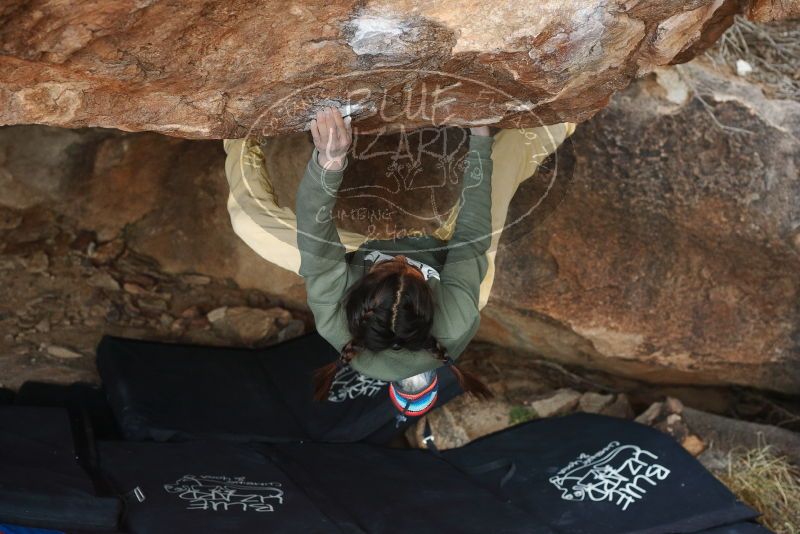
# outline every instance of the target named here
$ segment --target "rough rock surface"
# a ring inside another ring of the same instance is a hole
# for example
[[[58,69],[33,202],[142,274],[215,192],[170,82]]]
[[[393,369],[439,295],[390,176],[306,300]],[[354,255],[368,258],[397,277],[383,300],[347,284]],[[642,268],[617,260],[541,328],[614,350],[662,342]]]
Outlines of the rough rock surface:
[[[529,403],[534,413],[539,417],[552,417],[568,413],[578,406],[581,397],[580,393],[570,389],[561,389],[551,394],[549,394],[543,398],[534,400]]]
[[[764,1],[753,2],[749,7],[747,13],[747,17],[757,22],[768,22],[778,20],[800,18],[800,2],[789,0],[762,0]]]
[[[768,446],[777,454],[787,456],[795,464],[800,465],[800,434],[778,427],[733,419],[689,408],[685,408],[682,413],[682,417],[691,430],[704,437],[706,441],[713,443],[715,449],[726,452],[738,448],[754,449],[759,447]]]
[[[99,264],[109,263],[121,254],[126,245],[157,260],[163,269],[171,273],[196,272],[233,281],[242,287],[264,289],[297,307],[306,303],[302,280],[295,275],[264,261],[235,235],[230,226],[226,205],[228,189],[224,174],[224,155],[221,142],[193,142],[152,134],[126,134],[110,130],[88,129],[71,130],[37,126],[18,126],[0,129],[0,205],[17,210],[48,206],[83,229],[97,233],[98,245],[91,252],[92,262]]]
[[[703,63],[694,62],[643,80],[617,96],[608,108],[578,128],[562,160],[574,154],[574,173],[561,172],[555,181],[566,191],[558,193],[559,206],[531,216],[527,232],[515,231],[504,236],[498,256],[498,277],[482,322],[482,338],[553,357],[562,362],[583,365],[661,383],[734,383],[797,393],[800,389],[800,184],[800,102],[768,100],[756,86],[718,72]],[[534,179],[516,196],[511,215],[529,207]]]
[[[73,127],[100,126],[137,131],[148,130],[189,138],[242,137],[252,128],[259,133],[276,134],[302,130],[314,105],[350,101],[360,106],[354,114],[361,128],[467,123],[505,126],[585,120],[603,107],[614,92],[627,86],[634,77],[676,61],[686,61],[713,42],[730,23],[734,13],[748,11],[770,18],[792,14],[793,8],[759,8],[772,2],[737,0],[590,0],[521,2],[385,0],[284,2],[279,0],[176,2],[152,0],[43,1],[9,0],[0,7],[0,124],[37,123]]]
[[[232,339],[238,344],[253,347],[257,347],[269,343],[270,339],[291,321],[292,317],[290,312],[281,308],[264,309],[245,307],[222,307],[211,311],[207,314],[207,318],[214,330],[224,337]]]

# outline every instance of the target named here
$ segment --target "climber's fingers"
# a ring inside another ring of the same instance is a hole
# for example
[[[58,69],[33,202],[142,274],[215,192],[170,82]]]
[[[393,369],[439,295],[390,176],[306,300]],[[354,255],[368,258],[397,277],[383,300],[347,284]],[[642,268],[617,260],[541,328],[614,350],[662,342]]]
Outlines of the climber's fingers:
[[[344,119],[344,122],[346,127],[346,131],[347,141],[348,143],[352,141],[352,118],[353,117],[349,116]]]
[[[324,108],[318,112],[317,115],[318,130],[320,135],[320,139],[322,146],[326,146],[328,142],[330,135],[330,131],[329,116],[327,110],[329,108]]]
[[[320,147],[321,139],[317,121],[316,119],[311,121],[310,129],[315,146]]]
[[[349,140],[350,141],[345,123],[339,110],[334,108],[332,111],[332,116],[335,123],[337,129],[336,134],[340,143],[344,145],[349,144]]]
[[[350,145],[352,138],[352,134],[349,117],[345,120],[342,116],[340,110],[330,107],[325,107],[316,112],[316,119],[311,122],[310,128],[316,148],[328,158],[341,158],[347,151]]]
[[[331,146],[338,143],[338,139],[337,124],[335,118],[336,113],[334,109],[329,106],[326,110],[326,118],[328,126],[328,137],[327,141],[329,146]]]

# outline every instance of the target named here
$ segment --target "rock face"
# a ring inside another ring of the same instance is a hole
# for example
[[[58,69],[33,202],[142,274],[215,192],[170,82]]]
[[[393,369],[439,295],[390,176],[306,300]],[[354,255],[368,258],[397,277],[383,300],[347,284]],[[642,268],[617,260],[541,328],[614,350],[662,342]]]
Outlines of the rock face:
[[[269,343],[271,337],[277,334],[282,327],[287,325],[292,319],[291,313],[281,308],[263,309],[244,307],[223,307],[211,311],[206,315],[213,328],[226,338],[233,339],[239,344],[254,347],[264,346]]]
[[[772,0],[753,2],[748,8],[747,17],[757,22],[767,22],[786,19],[794,19],[800,17],[800,2],[794,1]]]
[[[718,73],[710,66],[695,62],[644,80],[615,97],[610,106],[588,122],[581,124],[573,137],[574,173],[556,177],[564,189],[558,207],[530,218],[529,231],[503,237],[493,293],[483,317],[482,338],[547,355],[563,362],[590,366],[662,383],[735,383],[798,393],[800,382],[800,102],[767,100],[756,86]],[[512,207],[512,215],[531,205],[524,186]]]
[[[315,105],[352,103],[357,125],[362,129],[451,124],[492,124],[503,127],[586,120],[604,106],[612,94],[655,67],[688,60],[714,41],[736,13],[748,10],[765,19],[792,14],[796,0],[779,9],[762,0],[631,0],[550,0],[522,2],[385,0],[284,2],[279,0],[178,2],[133,0],[79,2],[6,0],[0,10],[0,124],[36,123],[71,127],[100,126],[134,131],[149,130],[187,138],[242,137],[251,130],[266,135],[302,131]]]
[[[302,307],[306,301],[302,280],[296,275],[264,261],[234,234],[229,222],[226,206],[228,188],[224,173],[224,153],[221,142],[179,140],[151,133],[130,134],[98,129],[71,130],[38,126],[19,126],[0,129],[0,205],[17,210],[35,209],[39,206],[47,206],[78,224],[81,229],[95,232],[100,242],[91,255],[93,263],[105,264],[118,257],[126,246],[156,259],[164,270],[174,273],[198,271],[223,279],[228,278],[245,288],[268,288],[272,294],[279,294],[289,304]]]

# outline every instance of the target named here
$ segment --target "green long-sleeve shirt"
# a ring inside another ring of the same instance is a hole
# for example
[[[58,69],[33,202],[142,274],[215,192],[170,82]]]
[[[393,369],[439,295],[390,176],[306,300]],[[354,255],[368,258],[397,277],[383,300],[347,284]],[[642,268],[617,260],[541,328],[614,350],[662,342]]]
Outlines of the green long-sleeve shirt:
[[[374,250],[393,255],[402,254],[411,259],[422,262],[439,271],[439,279],[429,277],[435,308],[431,333],[447,350],[451,357],[458,358],[477,331],[480,320],[478,305],[480,284],[487,270],[486,254],[491,240],[491,213],[492,137],[471,136],[462,185],[461,206],[452,239],[447,243],[431,237],[368,241],[352,254],[346,254],[331,216],[344,170],[333,171],[323,169],[318,163],[315,149],[307,166],[297,194],[297,236],[301,259],[300,273],[305,279],[309,306],[313,313],[318,332],[339,351],[351,340],[345,315],[343,298],[350,286],[367,273],[373,263],[364,258]],[[427,351],[416,351],[388,349],[377,353],[365,350],[352,360],[351,366],[364,375],[387,381],[400,380],[438,367],[442,364]]]

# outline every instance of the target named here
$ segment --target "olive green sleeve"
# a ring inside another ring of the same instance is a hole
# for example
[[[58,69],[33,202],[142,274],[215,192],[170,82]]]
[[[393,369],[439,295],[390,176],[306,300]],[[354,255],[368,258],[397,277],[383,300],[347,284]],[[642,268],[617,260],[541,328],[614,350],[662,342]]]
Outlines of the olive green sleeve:
[[[432,333],[454,359],[458,357],[475,334],[481,321],[478,307],[480,286],[488,267],[486,255],[491,242],[491,187],[492,165],[491,154],[493,137],[471,136],[462,186],[461,205],[453,237],[448,243],[448,255],[435,290],[436,307]]]
[[[309,306],[314,316],[318,332],[339,351],[350,339],[342,301],[354,275],[345,258],[346,251],[340,240],[332,215],[338,190],[343,178],[344,169],[334,171],[323,169],[317,161],[318,152],[315,148],[298,189],[296,204],[297,226],[297,241],[301,259],[299,274],[304,277]]]

